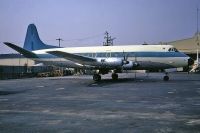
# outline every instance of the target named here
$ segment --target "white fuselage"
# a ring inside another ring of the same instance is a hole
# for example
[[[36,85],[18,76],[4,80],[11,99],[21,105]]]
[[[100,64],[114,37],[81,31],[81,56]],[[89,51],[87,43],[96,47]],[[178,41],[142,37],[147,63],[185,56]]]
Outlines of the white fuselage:
[[[189,57],[183,53],[168,49],[173,49],[173,46],[169,45],[126,45],[124,46],[103,46],[83,47],[79,47],[59,48],[55,48],[32,51],[40,57],[39,59],[34,59],[37,61],[49,64],[53,64],[64,65],[68,67],[77,67],[79,66],[77,62],[73,62],[63,58],[59,58],[50,54],[46,53],[49,51],[60,51],[84,56],[98,59],[111,58],[123,58],[123,54],[125,53],[128,57],[128,61],[139,62],[140,66],[135,69],[163,69],[181,67],[187,66]]]

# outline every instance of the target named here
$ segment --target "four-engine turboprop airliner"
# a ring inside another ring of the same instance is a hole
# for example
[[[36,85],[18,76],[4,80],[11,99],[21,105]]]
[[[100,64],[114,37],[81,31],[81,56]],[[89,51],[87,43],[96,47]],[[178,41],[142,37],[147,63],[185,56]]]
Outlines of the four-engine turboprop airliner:
[[[112,46],[104,46],[82,47],[78,47],[60,48],[53,46],[44,44],[40,39],[36,28],[34,24],[30,24],[28,27],[24,45],[24,47],[22,48],[14,44],[7,42],[3,43],[22,54],[26,57],[35,60],[36,62],[40,62],[46,65],[53,65],[70,67],[75,68],[82,68],[86,69],[95,70],[95,74],[93,76],[93,80],[97,81],[101,80],[101,74],[106,74],[112,71],[112,79],[118,79],[118,73],[120,73],[124,70],[160,70],[172,68],[183,67],[193,64],[191,60],[188,56],[183,53],[179,52],[177,49],[170,45],[134,45]],[[169,78],[166,74],[163,79],[165,80],[169,80]]]

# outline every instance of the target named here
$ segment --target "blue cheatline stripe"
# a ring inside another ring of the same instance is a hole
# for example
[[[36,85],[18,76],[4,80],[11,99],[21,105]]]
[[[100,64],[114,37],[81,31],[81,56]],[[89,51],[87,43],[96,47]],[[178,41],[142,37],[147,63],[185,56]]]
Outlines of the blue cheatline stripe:
[[[124,52],[126,53],[120,52],[114,52],[110,53],[103,52],[101,53],[73,53],[75,54],[84,56],[89,57],[111,57],[109,56],[114,57],[123,57],[124,55],[124,54],[129,56],[127,57],[189,57],[185,54],[180,52]],[[39,58],[57,58],[59,57],[49,54],[38,54]]]

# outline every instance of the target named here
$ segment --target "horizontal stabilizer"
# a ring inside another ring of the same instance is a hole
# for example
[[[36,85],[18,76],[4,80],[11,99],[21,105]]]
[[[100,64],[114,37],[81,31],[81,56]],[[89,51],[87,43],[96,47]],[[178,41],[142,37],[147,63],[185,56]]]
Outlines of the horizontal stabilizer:
[[[4,44],[11,48],[15,50],[24,56],[24,57],[29,58],[38,58],[38,56],[34,53],[30,51],[24,49],[18,46],[8,42],[4,42]]]
[[[59,51],[48,51],[47,53],[54,55],[58,57],[64,58],[71,61],[85,65],[92,65],[95,61],[96,63],[96,59],[92,58],[79,55],[65,52]]]

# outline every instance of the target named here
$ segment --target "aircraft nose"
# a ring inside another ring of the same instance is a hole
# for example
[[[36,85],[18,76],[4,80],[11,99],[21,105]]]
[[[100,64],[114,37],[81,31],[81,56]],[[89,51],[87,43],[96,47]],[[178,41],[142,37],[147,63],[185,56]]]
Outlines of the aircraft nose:
[[[190,58],[188,60],[188,66],[190,66],[194,64],[194,60]]]

